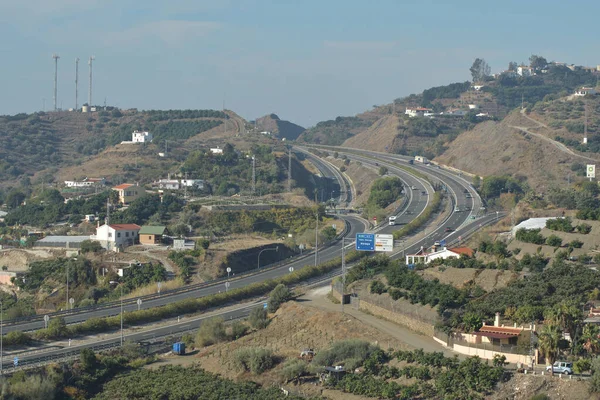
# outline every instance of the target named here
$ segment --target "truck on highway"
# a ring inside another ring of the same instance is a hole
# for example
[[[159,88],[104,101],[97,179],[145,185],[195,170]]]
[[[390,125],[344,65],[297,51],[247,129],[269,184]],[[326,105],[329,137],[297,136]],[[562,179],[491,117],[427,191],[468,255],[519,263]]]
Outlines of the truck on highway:
[[[394,226],[396,223],[396,218],[398,217],[394,216],[390,216],[388,219],[389,226]]]
[[[422,156],[415,156],[414,161],[419,162],[425,164],[429,162],[427,158]]]

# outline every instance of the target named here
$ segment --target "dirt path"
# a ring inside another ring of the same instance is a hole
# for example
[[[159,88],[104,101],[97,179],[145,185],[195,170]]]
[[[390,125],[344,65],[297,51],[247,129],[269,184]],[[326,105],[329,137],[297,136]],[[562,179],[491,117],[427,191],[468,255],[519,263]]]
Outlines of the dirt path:
[[[570,149],[565,145],[546,136],[542,134],[530,131],[528,127],[509,125],[509,127],[519,130],[527,134],[531,135],[548,142],[553,145],[562,152],[574,157],[578,157],[586,160],[595,162],[599,160],[581,155],[576,153]],[[525,114],[524,110],[521,110],[521,115],[530,121],[534,123],[539,127],[543,128],[550,129],[547,125],[540,122],[530,117]]]
[[[344,312],[362,322],[404,343],[409,347],[420,348],[427,352],[442,351],[447,357],[453,357],[456,353],[445,348],[440,345],[431,338],[414,332],[401,326],[377,317],[354,309],[347,304],[344,308]],[[330,290],[329,285],[311,290],[307,294],[300,298],[301,301],[306,301],[306,305],[318,308],[326,311],[341,312],[341,305],[332,303],[326,297]]]

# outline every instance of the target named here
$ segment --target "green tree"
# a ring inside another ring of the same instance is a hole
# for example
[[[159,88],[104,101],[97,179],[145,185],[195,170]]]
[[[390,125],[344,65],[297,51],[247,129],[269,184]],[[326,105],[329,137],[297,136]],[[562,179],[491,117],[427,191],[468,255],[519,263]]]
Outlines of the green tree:
[[[531,55],[529,58],[530,63],[530,67],[534,69],[535,70],[539,70],[545,68],[548,64],[547,60],[544,57],[535,55]]]
[[[271,292],[269,296],[268,307],[268,311],[272,313],[277,311],[281,304],[286,302],[291,299],[291,294],[289,290],[286,286],[282,284],[278,284]]]
[[[222,342],[227,337],[223,318],[218,317],[214,317],[203,322],[200,327],[197,333],[195,338],[195,342],[196,346],[201,347],[208,346],[217,343]]]
[[[91,252],[92,253],[96,253],[102,251],[103,249],[101,245],[98,241],[86,240],[80,243],[80,249],[83,254]]]
[[[473,313],[466,313],[463,317],[463,322],[466,332],[473,332],[477,331],[481,328],[483,324],[481,318],[477,315]]]
[[[556,235],[549,235],[546,240],[546,244],[553,247],[560,247],[562,244],[562,239]]]
[[[582,343],[583,341],[583,347],[588,354],[597,354],[600,350],[600,329],[597,325],[591,324],[586,324],[583,328],[583,332],[581,338]]]
[[[557,358],[559,354],[559,342],[562,336],[560,329],[558,325],[550,324],[546,324],[541,331],[538,336],[539,340],[538,344],[539,350],[546,360],[546,365],[553,365]],[[551,375],[553,375],[553,371],[551,368]]]
[[[336,234],[336,229],[330,226],[326,227],[321,231],[322,236],[323,234],[323,239],[327,242],[332,240],[336,237],[337,233]]]
[[[382,176],[386,175],[388,172],[388,168],[384,166],[381,166],[379,169],[379,175]]]
[[[90,372],[94,371],[97,365],[97,361],[98,361],[95,353],[92,349],[86,348],[81,350],[80,355],[80,359],[82,366],[86,371]]]
[[[482,58],[476,58],[471,67],[470,70],[472,77],[473,82],[483,82],[490,75],[491,69],[487,62]]]
[[[64,337],[68,331],[65,321],[63,317],[57,317],[50,319],[47,330],[48,336],[56,338],[60,337]]]
[[[196,241],[196,245],[201,248],[205,250],[207,250],[208,249],[210,245],[210,241],[207,239],[200,239]]]

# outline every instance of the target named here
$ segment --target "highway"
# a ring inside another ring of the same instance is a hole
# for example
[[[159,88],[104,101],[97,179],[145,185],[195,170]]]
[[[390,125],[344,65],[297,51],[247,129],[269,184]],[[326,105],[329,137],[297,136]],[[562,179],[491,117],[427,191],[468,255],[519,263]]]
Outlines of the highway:
[[[408,244],[406,240],[407,247],[396,250],[391,257],[398,258],[415,252],[422,246],[431,246],[434,241],[445,239],[447,243],[456,242],[459,236],[463,237],[498,218],[497,214],[485,216],[472,221],[471,216],[477,211],[480,200],[477,194],[466,181],[448,172],[425,166],[413,166],[429,176],[430,180],[442,178],[458,207],[471,207],[471,211],[452,212],[445,222],[429,232],[424,239]],[[392,155],[370,154],[366,152],[367,157],[348,152],[347,157],[377,168],[376,162],[387,167],[390,174],[397,175],[410,187],[409,200],[398,212],[399,223],[409,222],[424,210],[433,192],[431,185],[424,180],[409,174],[394,164],[407,162]],[[294,260],[287,264],[258,273],[231,279],[229,289],[239,288],[257,282],[282,276],[288,273],[290,265],[296,269],[315,264],[315,256],[311,254]],[[149,339],[196,329],[207,316],[186,318],[186,321],[127,335],[126,340],[144,341]],[[143,302],[142,308],[156,307],[191,297],[196,298],[220,292],[225,290],[224,280],[185,292],[171,294],[167,296],[157,296]],[[41,353],[23,354],[20,358],[22,363],[35,363],[67,355],[73,351],[79,351],[83,346],[97,349],[113,346],[121,340],[115,337],[70,348],[49,350]],[[65,321],[69,324],[80,322],[95,317],[118,315],[120,311],[119,305],[90,310],[64,315]],[[37,319],[4,326],[4,333],[16,330],[29,331],[43,328],[44,324],[43,320]],[[351,238],[365,230],[364,220],[348,214],[344,219],[348,222],[349,228],[347,236]],[[340,256],[340,246],[331,246],[318,251],[318,264]],[[226,319],[234,319],[247,315],[251,306],[244,306],[238,309],[219,314]],[[387,226],[387,222],[375,230],[379,233],[388,233],[401,228],[401,224],[394,226]],[[124,311],[129,312],[137,310],[137,304],[133,303],[124,304]],[[329,163],[322,163],[319,168],[329,169],[325,174],[335,175]],[[465,189],[473,194],[471,198],[465,198]],[[447,226],[453,226],[454,232],[444,232]],[[340,270],[320,280],[328,280]],[[380,161],[374,161],[371,157],[376,157]]]

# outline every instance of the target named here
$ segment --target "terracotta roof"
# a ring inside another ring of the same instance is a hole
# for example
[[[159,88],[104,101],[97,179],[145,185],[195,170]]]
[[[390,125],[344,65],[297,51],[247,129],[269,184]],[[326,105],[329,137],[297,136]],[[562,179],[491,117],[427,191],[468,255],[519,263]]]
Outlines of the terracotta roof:
[[[473,332],[473,335],[480,336],[497,339],[504,339],[506,338],[516,336],[514,335],[510,335],[497,333],[483,332]]]
[[[522,328],[504,327],[500,327],[485,325],[479,329],[479,333],[487,334],[489,333],[499,335],[503,335],[502,337],[514,336],[518,336],[522,332]]]
[[[471,248],[465,247],[459,247],[450,249],[449,250],[453,252],[461,255],[464,254],[470,257],[473,257],[474,253],[474,252]]]
[[[139,225],[135,224],[110,224],[109,226],[114,229],[118,231],[121,230],[140,230],[141,228]]]
[[[126,189],[135,185],[126,183],[124,184],[123,184],[113,187],[113,189],[120,190]]]

